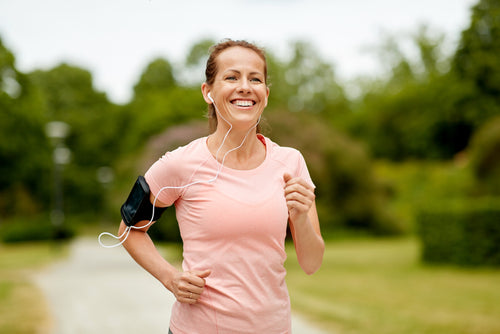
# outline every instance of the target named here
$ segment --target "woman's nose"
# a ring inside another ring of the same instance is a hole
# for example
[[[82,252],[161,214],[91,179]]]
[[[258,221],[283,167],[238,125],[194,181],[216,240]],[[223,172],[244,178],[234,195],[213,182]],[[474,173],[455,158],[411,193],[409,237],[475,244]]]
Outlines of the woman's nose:
[[[247,79],[239,81],[241,82],[238,88],[239,92],[243,93],[247,93],[250,92],[251,88],[250,89],[249,81]]]

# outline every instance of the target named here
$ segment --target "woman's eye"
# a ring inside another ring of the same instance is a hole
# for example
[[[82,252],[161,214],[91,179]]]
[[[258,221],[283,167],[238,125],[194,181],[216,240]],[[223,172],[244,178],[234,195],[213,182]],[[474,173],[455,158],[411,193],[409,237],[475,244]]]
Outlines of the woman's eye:
[[[252,78],[251,81],[253,82],[260,83],[263,81],[259,78]]]
[[[233,81],[236,80],[236,77],[234,76],[230,76],[226,77],[226,81],[227,80]]]

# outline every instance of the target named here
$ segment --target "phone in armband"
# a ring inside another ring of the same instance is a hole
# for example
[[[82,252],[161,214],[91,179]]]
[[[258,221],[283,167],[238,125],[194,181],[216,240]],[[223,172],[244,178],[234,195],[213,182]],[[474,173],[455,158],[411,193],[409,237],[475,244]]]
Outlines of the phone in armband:
[[[141,221],[157,221],[168,207],[153,207],[153,206],[150,200],[150,189],[148,184],[143,176],[139,176],[134,184],[131,191],[123,205],[121,207],[121,215],[124,222],[127,226],[134,226]],[[154,216],[153,213],[153,208],[154,210]]]

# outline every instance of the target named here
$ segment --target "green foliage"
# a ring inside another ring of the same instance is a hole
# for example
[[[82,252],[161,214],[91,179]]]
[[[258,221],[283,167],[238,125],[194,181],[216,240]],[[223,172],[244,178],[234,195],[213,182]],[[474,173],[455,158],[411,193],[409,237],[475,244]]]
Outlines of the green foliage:
[[[356,119],[356,123],[351,129],[367,142],[375,156],[400,161],[412,158],[423,159],[448,159],[466,147],[471,129],[453,109],[454,97],[464,91],[449,75],[444,75],[429,81],[421,81],[408,82],[399,91],[370,94],[365,96]]]
[[[443,36],[434,36],[428,27],[423,26],[411,40],[412,46],[420,52],[417,60],[402,52],[402,41],[392,36],[387,37],[379,52],[388,74],[386,78],[361,81],[361,91],[349,129],[351,133],[368,143],[375,156],[400,161],[410,158],[429,159],[449,159],[466,148],[475,130],[490,118],[500,113],[500,61],[498,57],[500,50],[500,6],[498,1],[482,0],[473,9],[470,27],[463,32],[459,47],[453,57],[446,57],[443,51]]]
[[[127,148],[136,149],[143,145],[150,137],[159,133],[172,125],[184,123],[193,119],[203,117],[206,106],[199,89],[179,87],[176,87],[164,93],[152,91],[136,97],[125,109],[129,116],[128,131],[125,137],[128,143]]]
[[[15,61],[13,54],[3,45],[0,38],[0,190],[0,211],[6,215],[10,215],[20,210],[32,214],[48,203],[44,196],[46,189],[43,178],[49,173],[50,167],[49,159],[50,159],[49,143],[44,133],[43,129],[46,119],[43,108],[40,108],[41,97],[35,86],[30,82],[28,77],[17,70],[14,65]]]
[[[359,89],[351,100],[345,92],[356,84],[342,85],[337,79],[334,66],[322,58],[311,44],[299,40],[290,44],[290,56],[282,59],[267,53],[271,95],[265,114],[272,128],[270,137],[278,143],[299,149],[304,155],[317,186],[317,201],[322,223],[328,231],[342,226],[388,234],[406,231],[410,225],[394,219],[391,205],[421,188],[427,189],[425,197],[440,200],[442,180],[432,174],[428,179],[434,186],[422,187],[412,181],[401,193],[399,185],[388,185],[374,174],[371,156],[395,161],[454,159],[459,163],[474,131],[500,111],[498,94],[499,52],[498,4],[489,0],[481,0],[474,9],[470,27],[463,32],[459,47],[453,58],[444,52],[443,36],[424,26],[411,36],[409,43],[418,56],[409,56],[401,40],[389,36],[379,50],[387,75],[377,78],[362,78],[357,83]],[[41,213],[51,207],[53,170],[52,153],[54,147],[44,133],[45,123],[62,120],[70,125],[71,131],[64,144],[73,152],[70,163],[64,166],[63,176],[65,213],[111,216],[106,210],[117,207],[118,199],[123,197],[123,180],[137,177],[137,160],[143,160],[141,153],[153,137],[171,143],[171,137],[162,137],[165,130],[203,118],[206,107],[199,88],[208,47],[214,41],[203,39],[193,45],[183,64],[174,66],[166,59],[158,58],[148,64],[134,86],[134,97],[125,105],[114,105],[105,95],[94,88],[90,71],[64,63],[51,69],[24,74],[16,70],[14,55],[0,42],[0,181],[0,213],[4,216]],[[498,154],[494,144],[498,129],[492,126],[489,130],[481,130],[470,149],[471,165],[479,182],[474,193],[497,193],[499,179],[493,161]],[[104,166],[110,167],[119,175],[113,184],[99,183],[95,174]],[[464,188],[461,180],[456,188],[447,184],[449,189]],[[467,194],[460,189],[457,197]],[[172,225],[172,215],[165,225]],[[176,234],[169,230],[166,235]]]
[[[457,102],[470,91],[470,86],[457,79],[454,73],[446,71],[447,63],[442,50],[442,36],[432,37],[428,28],[424,27],[410,40],[419,53],[419,59],[413,60],[404,54],[397,40],[389,36],[381,52],[386,65],[389,69],[388,79],[366,80],[362,85],[362,93],[359,99],[349,128],[350,132],[369,144],[374,156],[400,161],[408,159],[448,159],[466,148],[474,126],[457,106]]]
[[[480,0],[472,11],[471,23],[468,29],[462,32],[460,44],[453,60],[453,68],[463,80],[470,80],[473,84],[475,88],[474,94],[468,97],[479,103],[481,99],[486,99],[485,103],[481,103],[481,108],[476,109],[476,114],[482,109],[482,115],[475,115],[476,117],[487,118],[499,111],[489,108],[500,103],[500,61],[498,57],[500,53],[500,3],[496,0]],[[471,104],[466,107],[472,107]]]
[[[121,129],[119,127],[120,123],[119,119],[120,115],[118,109],[109,102],[105,94],[96,91],[93,86],[91,74],[87,71],[67,64],[63,64],[47,71],[37,70],[30,74],[31,79],[41,91],[48,119],[62,121],[68,124],[71,130],[65,144],[72,150],[72,159],[75,165],[92,166],[109,165],[120,151],[120,139],[117,135]]]
[[[439,207],[435,208],[430,207],[421,211],[418,216],[419,235],[422,242],[422,260],[431,263],[440,263],[470,266],[484,265],[489,266],[500,266],[500,203],[498,199],[482,199],[474,201],[460,201],[452,203],[440,203]]]
[[[452,73],[456,75],[457,79],[465,88],[462,94],[457,96],[455,104],[457,114],[461,115],[463,120],[472,130],[469,137],[471,137],[473,132],[492,117],[500,115],[500,60],[498,56],[500,52],[500,3],[496,0],[481,0],[473,7],[470,26],[462,32],[460,44],[453,58],[452,65]]]
[[[47,121],[61,121],[69,124],[70,132],[64,143],[71,152],[71,160],[65,167],[63,173],[63,181],[65,200],[65,210],[71,213],[92,212],[98,212],[104,200],[103,190],[96,177],[97,169],[103,166],[110,166],[122,151],[123,144],[120,137],[123,123],[121,116],[121,109],[109,102],[105,94],[96,91],[93,86],[91,74],[86,70],[73,66],[63,64],[46,71],[38,70],[29,74],[30,79],[41,93],[42,101],[41,105]],[[47,163],[52,164],[50,152],[45,157]],[[52,180],[50,173],[45,179],[46,182]],[[45,198],[53,197],[46,193]],[[41,130],[45,125],[39,125]]]
[[[203,39],[194,44],[191,48],[186,58],[186,67],[200,67],[204,68],[205,64],[204,64],[208,58],[209,54],[209,48],[216,43],[211,39]]]
[[[159,58],[152,61],[143,72],[138,83],[134,87],[134,91],[136,96],[152,93],[152,92],[165,93],[177,86],[176,80],[175,80],[172,66],[166,59]]]
[[[26,217],[19,217],[3,223],[0,230],[0,239],[5,243],[10,243],[34,241],[66,240],[74,237],[75,231],[72,227],[67,224],[60,226],[56,226],[52,225],[49,218],[45,215],[40,216]]]
[[[172,125],[184,123],[195,118],[199,118],[203,115],[206,108],[206,104],[201,95],[199,87],[180,86],[172,71],[172,67],[169,62],[163,59],[156,59],[146,67],[138,83],[134,88],[135,92],[134,98],[128,105],[124,107],[124,112],[126,116],[126,127],[128,130],[123,139],[126,144],[127,149],[137,149],[144,145],[148,138],[161,132]]]
[[[267,119],[271,127],[271,137],[276,138],[280,145],[293,147],[299,149],[303,154],[308,164],[308,168],[317,187],[316,191],[318,208],[323,231],[332,230],[341,226],[363,230],[381,234],[393,234],[401,232],[401,228],[385,209],[388,193],[385,187],[373,176],[370,159],[363,146],[325,124],[319,117],[306,113],[295,113],[283,111],[276,111],[268,114]]]
[[[470,155],[471,166],[474,175],[476,179],[479,192],[494,195],[500,195],[500,115],[485,124],[475,133],[468,151]]]
[[[269,108],[286,109],[293,111],[305,111],[313,113],[320,113],[329,121],[345,117],[346,113],[350,111],[349,103],[342,86],[337,82],[333,66],[319,57],[314,47],[306,42],[296,42],[290,45],[292,56],[287,62],[272,55],[267,53],[270,91],[269,102]]]
[[[470,169],[465,164],[464,156],[456,161],[412,161],[398,162],[378,160],[374,162],[374,172],[377,178],[384,180],[392,195],[385,207],[394,215],[405,232],[412,233],[416,232],[416,215],[422,207],[446,201],[464,198],[469,194],[474,182]]]

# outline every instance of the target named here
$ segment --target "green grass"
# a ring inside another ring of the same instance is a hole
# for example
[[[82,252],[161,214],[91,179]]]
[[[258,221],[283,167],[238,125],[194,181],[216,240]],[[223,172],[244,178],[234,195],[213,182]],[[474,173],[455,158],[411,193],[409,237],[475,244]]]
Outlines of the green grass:
[[[292,301],[292,308],[301,313],[328,332],[341,334],[352,333],[362,334],[367,333],[399,334],[404,333],[452,334],[471,333],[489,334],[500,333],[500,270],[488,269],[465,269],[453,267],[435,267],[422,265],[419,261],[419,247],[416,239],[407,238],[403,239],[376,239],[331,241],[327,243],[324,261],[321,269],[312,276],[305,275],[298,265],[292,244],[287,246],[288,258],[286,265],[288,272],[287,281]]]
[[[41,268],[45,265],[59,258],[65,254],[66,247],[57,247],[48,243],[22,243],[24,244],[0,245],[0,333],[18,334],[45,333],[49,333],[51,322],[50,316],[42,294],[32,281],[32,276],[36,270]]]

